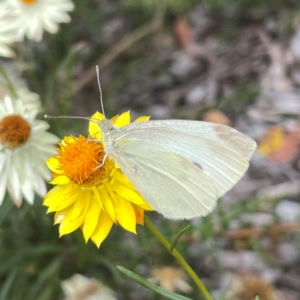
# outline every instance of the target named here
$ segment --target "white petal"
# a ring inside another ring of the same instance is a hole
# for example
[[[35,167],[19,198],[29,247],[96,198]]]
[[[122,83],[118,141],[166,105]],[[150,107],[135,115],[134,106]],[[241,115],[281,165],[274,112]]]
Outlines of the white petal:
[[[33,186],[31,182],[27,179],[23,179],[21,183],[21,189],[26,201],[31,204],[33,204],[34,199],[34,195]]]
[[[11,199],[15,204],[18,207],[20,207],[22,203],[22,196],[21,191],[22,190],[18,189],[18,195],[15,194],[16,188],[11,186],[11,184],[8,179],[7,186],[7,190],[9,195]]]
[[[19,175],[16,168],[14,167],[12,163],[10,163],[8,173],[8,186],[9,192],[14,201],[17,205],[20,204],[22,199],[20,185]]]
[[[53,134],[48,132],[44,132],[42,136],[41,142],[42,141],[43,143],[52,144],[56,144],[61,140],[58,137]]]
[[[7,186],[7,172],[1,172],[0,175],[0,205],[2,204],[5,194]]]
[[[44,29],[49,32],[53,34],[57,32],[59,28],[59,27],[56,22],[54,22],[51,20],[52,21],[48,20],[44,20],[43,25]]]
[[[13,106],[12,100],[10,96],[6,95],[4,98],[4,108],[6,112],[6,114],[14,114],[15,110]]]
[[[39,174],[35,173],[35,187],[36,185],[35,190],[35,192],[41,197],[45,197],[45,196],[47,192],[46,184],[45,183],[43,179]]]
[[[0,174],[5,171],[3,171],[3,170],[5,163],[7,159],[7,155],[1,152],[0,153]]]
[[[15,53],[7,46],[3,45],[0,45],[0,56],[7,57],[15,57]]]
[[[43,131],[48,129],[50,127],[48,123],[46,121],[38,120],[34,120],[32,126],[32,130],[35,132]]]
[[[29,26],[27,34],[27,38],[35,40],[37,42],[41,41],[43,33],[43,28],[42,28],[40,23],[38,19],[36,18],[35,18],[31,21],[32,22],[28,24]]]
[[[35,166],[35,171],[39,173],[44,179],[44,180],[49,181],[51,180],[51,173],[47,167],[45,163],[40,161],[40,163]]]

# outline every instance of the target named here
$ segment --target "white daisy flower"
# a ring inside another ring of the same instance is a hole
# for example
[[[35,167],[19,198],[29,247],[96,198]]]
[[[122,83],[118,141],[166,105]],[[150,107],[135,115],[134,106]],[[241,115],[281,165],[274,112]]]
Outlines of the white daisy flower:
[[[0,6],[0,56],[7,57],[12,57],[16,54],[10,49],[9,45],[13,43],[18,40],[17,35],[17,30],[16,26],[15,17],[13,13],[9,10],[5,3],[1,3]]]
[[[17,20],[18,28],[18,34],[23,37],[25,36],[36,41],[40,41],[42,38],[43,30],[47,31],[53,34],[57,32],[59,28],[58,24],[70,22],[71,19],[67,12],[74,10],[74,4],[69,0],[6,0],[6,2],[10,8],[16,12],[18,16]]]
[[[50,126],[47,122],[39,120],[35,120],[36,115],[39,110],[39,106],[31,106],[30,109],[20,99],[14,100],[9,96],[5,96],[0,102],[0,206],[2,203],[6,189],[14,202],[18,207],[21,205],[23,197],[32,205],[34,198],[34,191],[43,198],[46,193],[46,186],[44,180],[50,181],[51,177],[45,162],[48,158],[57,153],[54,146],[59,140],[56,136],[46,131]]]

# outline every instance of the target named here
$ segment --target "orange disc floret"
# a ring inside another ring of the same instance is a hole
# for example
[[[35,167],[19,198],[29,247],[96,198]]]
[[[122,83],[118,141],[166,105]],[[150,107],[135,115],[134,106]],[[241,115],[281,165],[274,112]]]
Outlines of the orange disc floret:
[[[57,149],[60,154],[57,158],[59,161],[59,169],[75,184],[87,186],[95,186],[101,183],[107,177],[113,166],[113,161],[109,158],[105,158],[104,148],[102,143],[80,136],[76,138],[72,136],[67,139],[64,139],[60,144],[61,149]]]
[[[37,2],[37,0],[20,0],[25,4],[33,4]]]
[[[4,117],[0,122],[0,143],[4,145],[9,148],[16,148],[26,142],[30,136],[31,131],[31,127],[28,121],[26,120],[22,117],[18,115],[11,115]]]

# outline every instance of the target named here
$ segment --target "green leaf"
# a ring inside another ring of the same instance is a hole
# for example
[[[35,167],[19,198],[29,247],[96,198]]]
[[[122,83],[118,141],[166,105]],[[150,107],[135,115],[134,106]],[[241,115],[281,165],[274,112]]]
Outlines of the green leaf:
[[[166,290],[160,287],[143,278],[135,273],[121,266],[117,266],[117,267],[124,275],[143,286],[149,289],[158,294],[163,296],[168,299],[177,300],[193,300],[191,299],[172,292]]]
[[[31,288],[30,293],[30,299],[37,299],[36,295],[43,290],[48,280],[50,284],[52,278],[55,278],[55,276],[58,272],[60,268],[61,264],[61,259],[60,257],[50,262],[48,266],[41,272],[39,273],[39,277]]]
[[[61,249],[61,245],[53,245],[41,244],[41,245],[23,248],[22,251],[20,251],[14,254],[11,258],[6,260],[1,263],[0,268],[0,274],[4,274],[11,269],[12,269],[23,264],[26,264],[28,258],[30,259],[36,257],[40,257],[43,255],[59,253]]]
[[[7,196],[5,200],[4,198],[4,202],[1,207],[0,216],[0,227],[12,209],[13,207],[13,202],[8,199],[7,200]]]
[[[187,226],[178,232],[175,237],[173,241],[169,250],[169,252],[173,252],[172,251],[175,247],[179,239],[190,227],[190,225],[187,225]]]
[[[17,270],[13,270],[13,271],[9,273],[9,275],[3,284],[2,283],[0,298],[1,300],[6,299],[8,299],[8,293],[10,289],[12,286],[17,274]]]

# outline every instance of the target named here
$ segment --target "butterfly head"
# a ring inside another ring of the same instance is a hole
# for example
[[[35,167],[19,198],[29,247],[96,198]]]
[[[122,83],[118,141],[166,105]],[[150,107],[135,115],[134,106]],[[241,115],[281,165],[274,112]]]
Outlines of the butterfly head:
[[[105,149],[107,154],[109,155],[114,152],[115,152],[117,144],[114,138],[116,131],[120,130],[108,119],[104,119],[100,121],[99,120],[99,125],[102,135],[103,139],[102,137],[103,142],[105,142]]]

